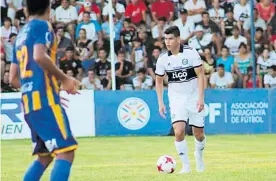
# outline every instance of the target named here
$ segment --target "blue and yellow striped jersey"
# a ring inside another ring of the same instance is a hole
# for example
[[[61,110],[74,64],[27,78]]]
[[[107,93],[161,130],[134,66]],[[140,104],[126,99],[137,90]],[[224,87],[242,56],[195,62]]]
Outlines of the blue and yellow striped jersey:
[[[25,114],[34,111],[39,110],[47,106],[52,106],[60,103],[59,90],[58,82],[55,77],[42,69],[38,63],[34,60],[33,56],[34,44],[44,44],[48,48],[48,52],[51,59],[57,65],[56,58],[56,54],[57,44],[55,36],[54,31],[50,23],[42,20],[34,19],[24,26],[22,28],[17,36],[16,41],[14,45],[13,59],[13,63],[17,64],[19,68],[19,73],[21,85],[22,99]]]

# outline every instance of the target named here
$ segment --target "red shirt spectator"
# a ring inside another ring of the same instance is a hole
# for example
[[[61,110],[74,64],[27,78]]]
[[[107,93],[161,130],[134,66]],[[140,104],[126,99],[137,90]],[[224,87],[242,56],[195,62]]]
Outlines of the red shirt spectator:
[[[132,3],[128,4],[126,8],[125,15],[126,18],[131,18],[131,22],[134,24],[138,24],[139,23],[143,20],[146,21],[146,12],[147,8],[143,1],[137,0],[132,0]]]
[[[152,5],[151,9],[153,18],[155,22],[158,22],[158,19],[161,17],[165,17],[168,22],[170,22],[172,20],[174,12],[174,6],[173,2],[166,0],[156,0]]]
[[[261,18],[265,20],[267,22],[269,22],[275,13],[275,5],[271,2],[268,0],[262,0],[261,2],[256,5],[256,9],[257,9],[259,13]]]

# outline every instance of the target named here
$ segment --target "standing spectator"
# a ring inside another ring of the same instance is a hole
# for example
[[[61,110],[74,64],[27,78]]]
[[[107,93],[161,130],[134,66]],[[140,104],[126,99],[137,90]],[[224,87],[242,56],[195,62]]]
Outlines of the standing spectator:
[[[238,22],[238,26],[241,31],[244,21],[245,21],[250,18],[250,13],[251,9],[249,3],[247,3],[247,0],[240,0],[240,3],[236,4],[235,3],[234,10],[234,19]]]
[[[247,44],[247,39],[244,37],[240,35],[240,32],[238,27],[237,26],[233,28],[232,34],[233,34],[232,36],[227,38],[225,42],[225,46],[227,46],[229,48],[230,54],[234,56],[238,54],[239,54],[239,47],[241,43]]]
[[[154,24],[158,24],[159,18],[164,17],[167,21],[167,23],[169,23],[173,20],[174,10],[174,6],[173,2],[172,2],[168,0],[158,0],[154,2],[153,2],[151,6],[151,10],[153,21],[156,23]]]
[[[237,22],[234,18],[233,13],[233,8],[231,7],[227,8],[226,11],[227,19],[223,21],[222,20],[221,26],[221,30],[223,38],[232,36],[232,32],[235,26],[237,26]]]
[[[112,0],[112,14],[116,16],[116,18],[120,21],[123,17],[125,12],[125,8],[124,5],[121,4],[117,1],[119,0]],[[108,21],[109,12],[109,8],[108,6],[110,5],[106,4],[103,9],[103,12],[102,13],[104,21]]]
[[[230,72],[226,72],[223,64],[219,64],[217,70],[217,72],[212,73],[210,78],[210,82],[211,88],[221,88],[219,89],[233,88],[234,82],[232,74]]]
[[[106,77],[107,73],[107,71],[111,69],[111,64],[108,60],[107,62],[107,56],[106,52],[104,48],[100,48],[98,52],[99,61],[95,64],[95,70],[96,74],[100,79],[101,80]]]
[[[204,51],[204,58],[203,65],[205,76],[206,84],[208,88],[208,82],[209,84],[210,77],[213,72],[215,72],[216,64],[215,60],[212,56],[212,54],[210,48],[205,48]]]
[[[59,64],[61,71],[62,69],[65,74],[69,69],[73,71],[74,77],[79,73],[78,69],[82,67],[81,64],[80,60],[74,58],[74,47],[69,47],[67,48],[66,49],[66,53],[64,58],[60,59],[60,62]]]
[[[120,34],[121,44],[121,45],[124,50],[125,51],[129,53],[130,54],[132,50],[132,42],[136,35],[136,31],[135,28],[131,27],[130,24],[131,23],[129,18],[124,20],[123,27]]]
[[[266,88],[276,88],[276,65],[273,65],[271,68],[271,69],[270,73],[265,75],[264,80],[265,89]]]
[[[8,14],[7,12],[8,17],[12,20],[12,23],[14,23],[15,16],[17,11],[21,9],[22,9],[22,0],[6,0],[7,3],[9,8],[8,9]]]
[[[131,56],[131,61],[133,65],[135,71],[137,71],[141,68],[145,68],[146,66],[147,61],[146,63],[147,58],[146,60],[145,55],[145,48],[142,44],[140,39],[136,38],[138,39],[134,39],[133,42],[134,45]]]
[[[263,54],[259,56],[257,60],[257,74],[263,77],[264,75],[268,73],[268,70],[271,65],[272,67],[272,61],[269,56],[269,51],[268,49],[264,49],[262,53]]]
[[[247,68],[250,66],[252,66],[252,58],[250,52],[248,52],[247,47],[248,46],[244,43],[241,43],[239,47],[239,54],[235,57],[235,61],[234,65],[235,71],[238,76],[237,85],[238,88],[241,88],[242,86],[243,77],[247,74]]]
[[[137,75],[133,80],[133,85],[136,91],[137,90],[151,90],[153,85],[153,81],[151,76],[147,75],[146,74],[146,69],[144,68],[140,68],[137,73],[138,73],[138,77]]]
[[[9,39],[9,41],[5,43],[4,42],[4,47],[5,51],[6,59],[7,64],[9,64],[13,61],[13,57],[14,43],[17,36],[17,34],[13,33],[11,33]]]
[[[198,22],[202,21],[202,17],[201,15],[206,9],[206,5],[204,0],[187,0],[189,1],[185,2],[184,7],[187,11],[188,9],[188,19],[191,19],[194,23],[198,23]]]
[[[222,55],[216,62],[217,68],[219,64],[220,64],[224,65],[224,69],[226,72],[230,72],[231,74],[234,70],[233,71],[234,63],[234,57],[230,55],[229,56],[229,51],[228,47],[224,46],[222,49],[221,54]]]
[[[18,31],[22,28],[21,27],[25,25],[27,20],[26,19],[27,12],[26,5],[26,0],[23,0],[22,3],[22,9],[18,10],[15,15],[15,17],[14,24]]]
[[[84,12],[89,12],[90,14],[90,20],[97,20],[97,16],[96,13],[92,11],[91,7],[91,3],[90,2],[86,2],[85,1],[84,6],[85,11],[80,13],[78,18],[78,22],[81,23],[83,20],[83,16]]]
[[[4,73],[3,79],[1,81],[1,93],[12,92],[17,92],[19,91],[15,89],[11,87],[11,86],[9,82],[9,72],[7,69]]]
[[[13,33],[17,34],[17,31],[15,26],[12,26],[12,21],[10,17],[6,17],[4,20],[4,24],[1,28],[1,39],[2,37],[4,41],[8,41],[9,39],[10,34]]]
[[[164,33],[165,31],[169,26],[170,25],[166,24],[166,20],[165,17],[161,17],[157,19],[159,20],[158,21],[157,25],[155,25],[152,29],[151,34],[152,32],[152,36],[155,40],[159,41],[162,41],[164,37]]]
[[[93,69],[89,69],[91,70],[88,70],[88,76],[84,78],[83,77],[82,84],[82,89],[95,90],[101,90],[102,88],[101,81],[96,77],[95,72]]]
[[[218,26],[225,17],[225,13],[224,9],[220,7],[220,3],[219,0],[212,0],[212,2],[213,8],[208,10],[210,17],[210,19],[216,23]]]
[[[155,80],[155,72],[156,68],[157,60],[161,53],[161,48],[157,46],[155,46],[152,53],[152,56],[150,56],[147,63],[149,64],[147,64],[147,68],[149,75],[153,78],[151,79]]]
[[[251,66],[247,68],[247,74],[244,76],[243,81],[243,88],[254,88],[253,81],[254,83],[253,78],[253,69]],[[262,82],[262,78],[258,75],[256,75],[256,87],[261,88],[263,87]]]
[[[131,22],[136,25],[138,25],[143,19],[146,23],[146,12],[147,8],[143,1],[139,0],[131,0],[131,3],[127,5],[125,13],[125,17],[127,18],[131,18]]]
[[[88,0],[88,3],[89,1],[91,5],[91,9],[93,13],[95,13],[97,17],[97,21],[101,22],[101,10],[98,5],[94,2],[92,1],[94,0]],[[85,8],[83,5],[80,9],[79,13],[81,14],[81,13],[85,12]]]
[[[274,3],[270,1],[272,0],[261,0],[258,4],[257,2],[256,9],[257,9],[259,13],[261,18],[267,22],[269,23],[270,22],[272,18],[275,13],[275,4],[272,4]]]
[[[181,9],[180,12],[180,18],[176,19],[173,24],[178,27],[180,31],[180,35],[181,43],[184,44],[188,44],[188,40],[194,36],[194,32],[195,26],[194,22],[192,20],[188,20],[187,17],[188,17],[188,13],[186,9]]]
[[[125,84],[132,84],[132,80],[131,79],[133,75],[133,67],[131,62],[125,60],[125,52],[123,51],[119,51],[118,54],[118,58],[117,56],[118,61],[115,65],[116,73],[116,89],[120,89],[123,90]]]
[[[73,47],[73,45],[72,41],[68,38],[64,36],[64,27],[60,26],[62,27],[58,27],[56,31],[57,43],[58,47],[57,48],[57,57],[58,61],[59,59],[64,57],[65,56],[65,52],[67,47]]]

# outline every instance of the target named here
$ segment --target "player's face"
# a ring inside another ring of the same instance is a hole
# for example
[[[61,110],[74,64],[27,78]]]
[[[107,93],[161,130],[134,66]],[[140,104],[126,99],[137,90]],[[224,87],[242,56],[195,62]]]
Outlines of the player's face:
[[[154,49],[153,52],[153,56],[156,58],[158,58],[161,52],[157,49]]]
[[[165,43],[168,50],[171,51],[177,49],[180,43],[180,37],[176,37],[172,34],[165,34]]]
[[[225,72],[224,69],[225,68],[219,67],[218,66],[218,70],[217,70],[220,77],[223,77]]]

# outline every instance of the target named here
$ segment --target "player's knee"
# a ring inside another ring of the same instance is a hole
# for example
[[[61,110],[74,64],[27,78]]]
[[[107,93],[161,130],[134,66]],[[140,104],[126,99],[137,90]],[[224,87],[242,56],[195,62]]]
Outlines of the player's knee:
[[[56,155],[56,159],[61,159],[66,160],[72,163],[74,159],[75,154],[74,149],[73,151],[63,152],[65,153],[60,153]]]
[[[175,128],[174,130],[176,139],[178,140],[176,141],[181,141],[185,138],[184,137],[185,132],[183,128]]]
[[[53,160],[53,157],[50,155],[46,156],[39,156],[38,159],[39,163],[40,162],[47,168]]]
[[[203,141],[205,137],[204,130],[203,128],[196,128],[194,131],[194,135],[197,140],[199,141]]]

